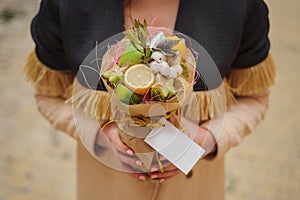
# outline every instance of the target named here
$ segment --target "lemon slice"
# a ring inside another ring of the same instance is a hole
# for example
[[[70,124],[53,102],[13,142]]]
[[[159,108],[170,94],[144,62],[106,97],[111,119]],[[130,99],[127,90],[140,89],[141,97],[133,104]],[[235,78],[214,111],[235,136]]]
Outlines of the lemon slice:
[[[124,75],[124,85],[132,91],[138,94],[144,94],[147,92],[154,82],[154,75],[149,67],[143,64],[138,64],[131,67],[127,70],[126,71]]]
[[[177,100],[181,103],[185,100],[188,93],[190,92],[191,88],[188,87],[188,83],[183,77],[179,77],[174,80],[174,87],[177,93],[176,96]]]

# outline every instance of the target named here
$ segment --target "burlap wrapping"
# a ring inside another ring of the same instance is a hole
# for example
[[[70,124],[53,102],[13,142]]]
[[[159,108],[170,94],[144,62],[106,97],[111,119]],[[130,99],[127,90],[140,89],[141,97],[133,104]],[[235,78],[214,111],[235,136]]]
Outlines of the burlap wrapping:
[[[111,95],[111,104],[112,118],[117,122],[121,139],[124,143],[134,150],[148,171],[153,163],[160,162],[156,158],[154,149],[144,142],[144,139],[153,128],[160,126],[160,124],[155,123],[162,117],[164,117],[175,126],[180,129],[180,109],[185,103],[185,99],[178,99],[176,96],[168,101],[164,102],[154,102],[143,104],[128,105],[122,102],[115,96],[113,88],[108,85],[105,80],[103,80],[105,87]],[[124,48],[128,43],[128,39],[122,39],[119,44],[113,46],[107,51],[103,57],[101,67],[101,72],[103,73],[111,63],[111,58],[120,48]],[[193,84],[192,84],[195,73],[195,60],[193,55],[189,49],[186,53],[185,59],[190,69],[190,77],[189,79],[190,83],[186,88],[184,97],[187,98],[192,90]]]

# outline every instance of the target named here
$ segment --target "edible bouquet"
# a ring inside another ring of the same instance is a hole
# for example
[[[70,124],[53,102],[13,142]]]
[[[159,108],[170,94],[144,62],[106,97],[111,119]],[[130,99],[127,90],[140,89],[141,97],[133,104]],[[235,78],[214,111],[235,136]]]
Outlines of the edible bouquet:
[[[180,120],[180,108],[185,105],[193,88],[195,73],[195,59],[191,49],[187,48],[185,39],[169,30],[150,27],[144,22],[135,21],[135,26],[131,29],[126,31],[123,38],[111,46],[104,55],[102,59],[101,70],[101,78],[107,90],[111,93],[112,99],[112,108],[113,118],[118,124],[120,136],[122,141],[134,150],[143,163],[146,171],[154,163],[161,165],[156,151],[143,141],[152,129],[163,126],[159,120],[163,117],[179,129],[181,129]]]

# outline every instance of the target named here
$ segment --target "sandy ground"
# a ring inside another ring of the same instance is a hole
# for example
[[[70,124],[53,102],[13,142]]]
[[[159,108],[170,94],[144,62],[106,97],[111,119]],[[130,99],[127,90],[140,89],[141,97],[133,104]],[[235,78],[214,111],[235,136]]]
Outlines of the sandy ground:
[[[30,37],[29,30],[30,20],[38,8],[38,0],[0,0],[0,55],[0,88],[1,92],[0,101],[0,173],[0,200],[16,200],[39,199],[47,200],[60,199],[75,199],[76,167],[76,143],[66,135],[56,131],[37,113],[33,97],[33,90],[25,81],[22,70],[26,56],[34,46]],[[300,108],[298,104],[300,97],[300,70],[298,66],[300,62],[300,1],[294,0],[272,0],[270,4],[272,52],[276,60],[278,73],[276,86],[272,89],[270,109],[267,117],[251,136],[244,140],[240,146],[231,150],[226,156],[226,176],[227,200],[296,200],[300,199]],[[11,9],[16,15],[10,20],[4,21],[3,11]]]

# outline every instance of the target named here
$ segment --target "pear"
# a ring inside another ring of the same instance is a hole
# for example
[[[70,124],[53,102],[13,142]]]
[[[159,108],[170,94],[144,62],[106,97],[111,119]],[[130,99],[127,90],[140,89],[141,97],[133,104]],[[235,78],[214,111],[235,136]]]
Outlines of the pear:
[[[172,86],[172,88],[169,88],[164,86],[158,85],[156,85],[151,88],[151,97],[153,100],[157,100],[161,101],[163,100],[167,100],[175,96],[175,90]]]
[[[112,68],[106,71],[102,74],[102,77],[107,80],[108,80],[109,84],[116,84],[121,80],[122,80],[124,75],[123,74],[122,70],[121,69],[118,65],[114,65]]]
[[[155,100],[160,100],[158,101],[166,100],[170,99],[175,96],[176,92],[176,91],[173,85],[174,85],[174,79],[168,79],[159,74],[156,75],[156,80],[155,84],[151,87],[150,94],[152,99]]]

